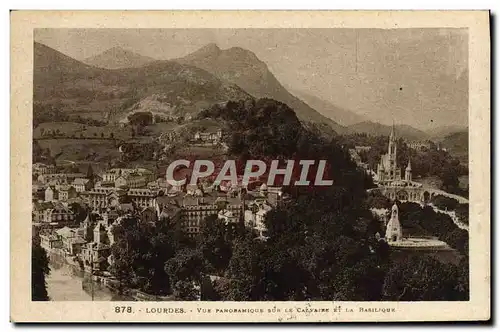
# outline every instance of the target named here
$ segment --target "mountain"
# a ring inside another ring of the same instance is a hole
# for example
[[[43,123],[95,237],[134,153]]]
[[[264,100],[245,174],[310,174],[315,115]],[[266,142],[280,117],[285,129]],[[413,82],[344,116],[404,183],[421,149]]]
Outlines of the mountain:
[[[129,112],[139,110],[157,111],[168,115],[183,116],[194,114],[215,103],[222,102],[232,99],[245,99],[251,96],[237,86],[223,81],[203,69],[170,61],[156,61],[142,67],[111,70],[90,66],[69,57],[40,43],[34,43],[34,113],[44,111],[52,114],[56,111],[65,114],[77,115],[100,119],[108,112],[115,119],[121,119]]]
[[[467,132],[468,128],[463,126],[453,125],[449,125],[447,126],[443,126],[428,130],[427,131],[428,134],[433,138],[437,140],[440,140],[449,135],[454,133],[463,132]]]
[[[99,75],[102,71],[102,69],[94,68],[59,52],[43,44],[35,42],[34,45],[34,75],[35,83],[44,84],[48,79],[49,83],[56,83],[52,80],[56,80],[59,82],[70,77],[74,77],[86,75],[91,76]]]
[[[118,47],[114,47],[109,49],[104,52],[86,59],[83,62],[90,65],[101,68],[114,69],[140,67],[155,61],[153,58],[141,55],[125,49]]]
[[[366,133],[372,135],[378,135],[389,136],[392,128],[393,127],[369,121],[365,121],[360,123],[355,124],[348,127],[349,130],[356,133]],[[397,137],[401,137],[410,140],[424,140],[429,139],[428,134],[422,131],[412,127],[408,125],[396,125],[395,128]]]
[[[347,126],[362,122],[367,120],[366,118],[351,111],[340,107],[330,102],[324,100],[318,97],[301,90],[292,90],[291,92],[296,96],[305,102],[310,106],[319,112],[323,115],[331,119],[340,125]]]
[[[447,149],[452,155],[459,158],[459,160],[465,164],[468,164],[468,144],[469,136],[467,130],[462,130],[464,131],[455,132],[448,135],[443,138],[440,142],[440,146]]]
[[[304,102],[287,91],[269,70],[266,64],[259,59],[253,52],[239,47],[233,47],[222,51],[216,44],[208,44],[200,49],[182,58],[174,60],[178,63],[192,65],[203,69],[213,74],[223,80],[235,84],[255,97],[260,98],[271,98],[277,100],[286,104],[294,110],[301,121],[306,122],[311,122],[320,126],[327,126],[333,129],[336,133],[341,134],[347,132],[345,127],[326,117],[319,113]]]

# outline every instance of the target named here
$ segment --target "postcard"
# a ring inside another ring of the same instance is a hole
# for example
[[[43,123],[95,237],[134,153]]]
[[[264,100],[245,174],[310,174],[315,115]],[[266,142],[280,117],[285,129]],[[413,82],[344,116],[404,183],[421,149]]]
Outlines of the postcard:
[[[489,11],[11,11],[11,321],[18,322],[326,322],[485,321],[490,319],[490,54]]]

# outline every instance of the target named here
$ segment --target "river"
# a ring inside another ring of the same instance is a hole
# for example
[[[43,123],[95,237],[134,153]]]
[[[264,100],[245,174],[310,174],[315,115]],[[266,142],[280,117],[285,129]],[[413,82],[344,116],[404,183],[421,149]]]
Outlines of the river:
[[[48,295],[52,301],[92,301],[92,292],[83,289],[83,275],[81,271],[75,271],[73,266],[68,265],[50,264],[50,273],[46,279]],[[94,301],[126,301],[131,299],[112,293],[107,288],[95,286],[94,289]]]

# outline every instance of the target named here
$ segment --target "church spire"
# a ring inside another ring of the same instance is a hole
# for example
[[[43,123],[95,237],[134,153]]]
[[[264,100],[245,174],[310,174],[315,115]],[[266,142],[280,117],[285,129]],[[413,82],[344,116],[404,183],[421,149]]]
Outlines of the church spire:
[[[393,123],[390,135],[390,138],[391,140],[395,140],[396,137],[395,132],[395,125],[394,120],[393,118]]]

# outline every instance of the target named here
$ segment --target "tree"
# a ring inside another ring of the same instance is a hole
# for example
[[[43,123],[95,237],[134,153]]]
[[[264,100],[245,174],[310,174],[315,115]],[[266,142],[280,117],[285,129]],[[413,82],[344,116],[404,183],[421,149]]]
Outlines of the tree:
[[[112,131],[110,134],[110,138],[113,139],[114,139],[114,134]]]
[[[403,262],[399,262],[391,267],[385,279],[384,286],[385,299],[391,301],[463,301],[467,299],[468,295],[465,291],[466,287],[459,286],[461,279],[458,267],[452,264],[444,264],[428,256],[414,256]]]
[[[141,222],[137,217],[133,216],[132,217],[124,218],[119,225],[115,225],[112,230],[115,241],[111,248],[112,253],[114,258],[111,270],[121,284],[127,287],[136,287],[145,292],[157,295],[165,295],[171,292],[170,282],[168,274],[164,270],[165,263],[174,256],[175,252],[173,245],[173,235],[168,225],[147,223]]]
[[[391,207],[392,203],[390,199],[389,199],[385,196],[378,190],[374,190],[368,195],[367,200],[367,205],[374,208],[381,209],[383,208],[388,209]]]
[[[418,236],[437,236],[440,240],[445,242],[452,247],[456,249],[463,254],[468,254],[468,232],[459,228],[453,221],[449,215],[442,213],[436,213],[431,206],[420,207],[420,204],[406,202],[398,204],[400,213],[399,214],[401,224],[406,233]]]
[[[187,281],[193,283],[193,282],[199,285],[201,282],[201,275],[203,272],[203,264],[201,252],[193,249],[182,249],[173,257],[165,263],[165,270],[169,276],[171,281],[172,286],[174,286],[180,281]]]
[[[48,264],[49,262],[46,251],[40,246],[39,239],[35,238],[32,244],[32,274],[31,278],[32,286],[32,301],[48,301],[49,297],[47,292],[46,279],[50,272],[50,269]]]
[[[235,247],[235,251],[231,258],[227,272],[228,282],[218,282],[219,286],[216,289],[223,300],[236,301],[246,301],[264,299],[265,296],[263,286],[260,282],[262,277],[262,274],[258,263],[260,250],[259,243],[254,242],[250,237],[236,243]]]
[[[454,193],[459,187],[459,181],[457,172],[455,170],[448,168],[444,168],[441,174],[441,178],[443,182],[442,185],[442,189],[449,192]]]
[[[469,205],[468,203],[464,203],[458,205],[455,210],[456,214],[460,221],[461,222],[467,225],[469,224]]]
[[[87,216],[88,212],[86,208],[78,203],[74,202],[72,203],[71,203],[69,207],[75,216],[75,223],[81,223]]]
[[[151,112],[137,112],[128,116],[129,124],[134,125],[142,127],[147,126],[152,124],[153,120],[153,116]]]
[[[226,269],[232,254],[232,247],[229,238],[228,229],[224,223],[218,220],[216,214],[205,218],[204,224],[202,225],[199,239],[200,239],[199,247],[203,257],[208,264],[207,269],[215,274],[220,273]]]
[[[190,281],[180,280],[173,287],[173,294],[176,300],[191,301],[197,300],[199,296],[199,293],[195,288],[194,284]]]
[[[453,210],[457,207],[459,203],[456,199],[441,195],[437,195],[431,198],[431,203],[435,205],[438,208],[442,210]]]

